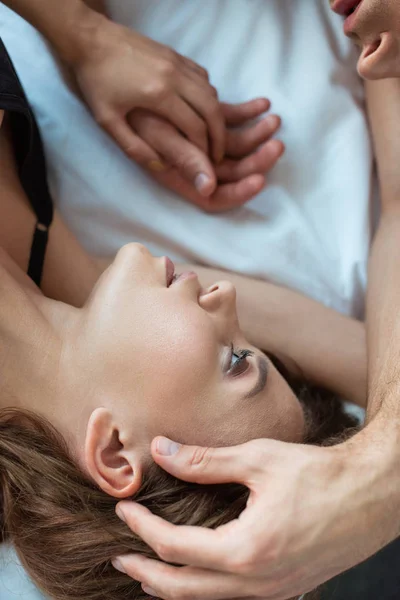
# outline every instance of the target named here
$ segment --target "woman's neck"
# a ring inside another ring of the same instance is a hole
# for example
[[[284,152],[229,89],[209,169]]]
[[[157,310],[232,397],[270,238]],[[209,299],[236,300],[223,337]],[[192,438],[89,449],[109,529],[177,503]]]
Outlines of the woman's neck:
[[[24,279],[24,273],[20,278],[17,270],[18,280],[13,271],[15,265],[4,252],[0,252],[0,408],[11,407],[24,408],[35,411],[40,396],[42,407],[51,393],[52,382],[55,378],[50,376],[57,362],[57,355],[58,350],[57,338],[54,334],[50,325],[39,309],[39,303],[42,298],[40,292],[30,281]]]

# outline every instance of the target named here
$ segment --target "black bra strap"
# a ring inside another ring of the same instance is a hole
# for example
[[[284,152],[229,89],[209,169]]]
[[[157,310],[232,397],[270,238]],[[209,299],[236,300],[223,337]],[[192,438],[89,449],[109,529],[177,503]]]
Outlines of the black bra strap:
[[[49,232],[49,228],[53,219],[53,204],[47,181],[47,174],[43,148],[38,127],[14,67],[3,43],[0,37],[0,109],[4,109],[9,115],[14,153],[17,164],[20,181],[29,201],[36,215],[37,221],[34,232],[28,269],[28,274],[36,284],[40,287]]]
[[[44,263],[49,234],[48,233],[48,228],[43,224],[37,221],[35,228],[31,249],[28,270],[28,276],[40,287],[43,273]]]

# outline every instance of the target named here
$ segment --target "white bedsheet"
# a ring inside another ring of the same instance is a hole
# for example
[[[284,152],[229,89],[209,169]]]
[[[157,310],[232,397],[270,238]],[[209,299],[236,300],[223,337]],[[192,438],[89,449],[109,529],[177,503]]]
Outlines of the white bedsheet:
[[[144,242],[157,254],[168,254],[173,260],[196,261],[272,280],[293,287],[345,313],[362,314],[370,230],[369,208],[372,194],[371,151],[363,104],[363,88],[355,72],[356,52],[341,33],[341,20],[330,12],[327,0],[112,0],[108,3],[114,18],[176,48],[205,66],[224,100],[235,102],[265,94],[273,101],[273,109],[283,117],[282,137],[288,147],[285,157],[270,176],[268,188],[245,207],[220,216],[208,216],[158,186],[125,157],[108,137],[94,123],[85,107],[64,84],[55,61],[41,37],[27,24],[0,4],[0,33],[12,57],[37,117],[44,140],[52,189],[59,207],[71,227],[88,249],[102,255],[111,255],[124,243],[134,240]],[[0,566],[0,600],[15,600],[12,567],[2,571]],[[24,600],[38,598],[24,588],[15,593]]]
[[[124,243],[134,240],[143,242],[156,254],[168,254],[173,260],[196,261],[272,280],[295,288],[343,312],[359,315],[362,311],[368,248],[370,238],[369,203],[371,196],[371,151],[363,107],[363,88],[355,72],[356,52],[341,33],[341,19],[331,13],[327,0],[162,0],[108,0],[114,18],[176,48],[205,66],[224,100],[239,101],[262,95],[270,96],[275,111],[283,117],[282,137],[287,146],[286,156],[270,176],[268,188],[245,207],[220,216],[206,215],[159,186],[125,157],[108,137],[95,124],[84,106],[63,83],[55,61],[38,33],[4,7],[0,6],[0,32],[9,50],[39,121],[45,144],[52,188],[59,207],[70,225],[88,249],[103,255],[111,255]]]
[[[44,598],[29,579],[20,564],[14,552],[7,546],[0,545],[0,600],[45,600]]]

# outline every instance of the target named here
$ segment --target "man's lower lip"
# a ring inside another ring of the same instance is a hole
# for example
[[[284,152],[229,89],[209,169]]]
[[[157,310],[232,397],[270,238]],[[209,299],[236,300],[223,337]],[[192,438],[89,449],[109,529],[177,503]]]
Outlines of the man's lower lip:
[[[344,16],[348,14],[350,10],[351,10],[356,7],[357,3],[360,0],[335,0],[331,6],[332,10],[340,15]]]

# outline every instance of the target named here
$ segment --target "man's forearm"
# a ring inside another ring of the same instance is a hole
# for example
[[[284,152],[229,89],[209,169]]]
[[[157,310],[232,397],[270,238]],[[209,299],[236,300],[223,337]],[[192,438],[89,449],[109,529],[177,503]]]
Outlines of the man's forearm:
[[[370,264],[369,288],[367,298],[368,363],[369,369],[368,420],[374,418],[381,410],[391,427],[395,427],[400,433],[400,212],[393,211],[384,213],[372,250]]]
[[[102,0],[63,0],[59,2],[52,0],[3,0],[3,3],[29,22],[45,36],[58,53],[61,59],[71,64],[86,50],[105,18],[100,12],[106,13]]]
[[[380,418],[386,420],[388,427],[400,430],[400,194],[400,177],[398,163],[400,155],[400,82],[396,80],[388,80],[380,82],[368,82],[367,87],[367,99],[379,173],[382,201],[382,217],[372,249],[369,268],[369,281],[367,297],[367,324],[369,385],[367,417],[370,422],[380,412]]]

